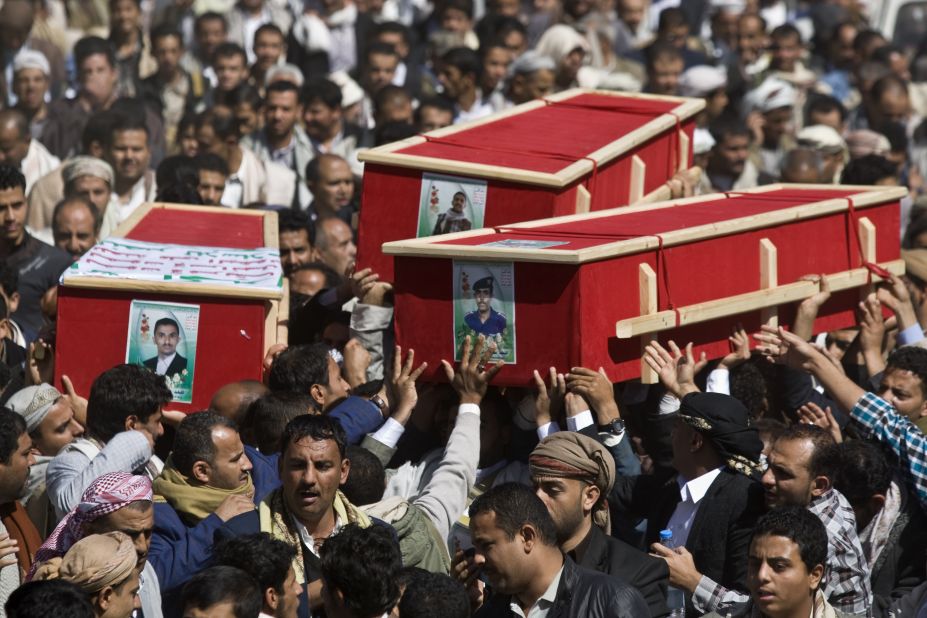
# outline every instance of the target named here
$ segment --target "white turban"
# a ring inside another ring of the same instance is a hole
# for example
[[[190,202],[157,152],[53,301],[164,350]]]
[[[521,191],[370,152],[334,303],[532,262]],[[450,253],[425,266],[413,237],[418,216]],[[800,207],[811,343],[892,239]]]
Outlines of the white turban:
[[[799,132],[796,137],[798,144],[828,154],[832,154],[845,151],[847,148],[846,142],[836,130],[829,126],[820,124],[806,127]]]
[[[697,65],[688,69],[680,76],[679,85],[680,95],[687,97],[705,97],[717,90],[727,87],[727,72],[725,68],[705,65]]]
[[[543,69],[554,71],[556,67],[554,60],[548,56],[544,55],[530,49],[521,55],[521,56],[511,63],[508,70],[510,75],[527,75]]]
[[[573,28],[563,24],[556,24],[545,31],[538,42],[535,49],[538,53],[550,57],[555,63],[559,64],[563,58],[574,50],[578,48],[585,52],[589,52],[589,45],[586,39]]]
[[[695,128],[693,139],[693,154],[697,155],[707,153],[712,149],[716,142],[708,129],[700,128]]]
[[[66,184],[82,176],[91,176],[102,179],[109,184],[112,188],[114,184],[114,173],[112,167],[106,162],[100,159],[89,156],[82,155],[70,158],[62,165],[62,178]]]
[[[36,386],[31,386],[21,389],[12,396],[7,403],[7,407],[24,418],[29,434],[39,427],[54,405],[62,395],[54,386],[44,383]]]
[[[797,101],[797,94],[795,88],[784,80],[774,77],[769,77],[757,88],[748,92],[744,99],[744,114],[748,114],[753,111],[767,112],[784,107],[793,107]]]
[[[40,52],[35,50],[23,48],[13,57],[13,72],[14,74],[24,69],[40,69],[47,78],[50,74],[50,65],[46,57]]]

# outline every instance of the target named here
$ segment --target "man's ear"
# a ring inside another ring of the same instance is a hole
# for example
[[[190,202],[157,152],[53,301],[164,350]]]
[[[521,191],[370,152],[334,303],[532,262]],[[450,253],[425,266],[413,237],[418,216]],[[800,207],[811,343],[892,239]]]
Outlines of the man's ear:
[[[12,338],[12,328],[9,319],[5,318],[0,319],[0,339],[8,338]]]
[[[126,431],[135,429],[140,423],[139,419],[137,415],[130,415],[125,418],[125,422],[124,426]]]
[[[201,483],[208,484],[210,479],[211,467],[206,461],[198,460],[193,465],[191,471],[192,477]]]
[[[812,491],[811,489],[812,496],[817,497],[827,492],[832,486],[831,480],[827,477],[823,475],[815,477],[812,481]]]
[[[20,300],[20,295],[18,291],[11,294],[9,298],[8,309],[10,314],[14,313],[17,311]]]
[[[872,513],[878,513],[884,507],[886,500],[886,496],[882,494],[875,494],[869,498],[868,502]]]
[[[584,487],[581,493],[582,507],[584,514],[593,510],[601,495],[600,488],[594,484],[589,484]]]
[[[342,459],[340,485],[343,485],[348,479],[350,471],[350,460],[346,458]]]
[[[809,574],[809,588],[812,590],[817,590],[820,586],[824,571],[824,565],[816,565]]]
[[[692,434],[690,446],[690,452],[696,452],[702,449],[704,445],[704,438],[702,434],[698,431],[691,431],[691,435]]]
[[[313,384],[310,388],[310,393],[309,393],[312,398],[318,405],[320,409],[323,407],[325,399],[325,394],[323,385],[317,384]],[[315,252],[315,249],[312,250]]]
[[[264,590],[264,605],[270,609],[275,611],[279,605],[279,596],[276,590],[273,586],[271,586]]]
[[[115,592],[113,586],[107,586],[98,593],[96,597],[95,604],[101,611],[103,614],[110,606],[112,601],[112,597]]]

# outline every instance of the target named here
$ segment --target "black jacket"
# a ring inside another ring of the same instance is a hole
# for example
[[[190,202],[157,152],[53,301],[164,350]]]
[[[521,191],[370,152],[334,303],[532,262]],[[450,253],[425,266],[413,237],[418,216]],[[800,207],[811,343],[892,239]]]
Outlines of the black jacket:
[[[592,571],[576,565],[569,557],[565,557],[564,566],[555,601],[548,614],[548,618],[638,618],[649,615],[647,604],[637,590],[613,577]],[[476,615],[477,618],[508,618],[516,615],[510,608],[510,595],[496,595],[480,608]]]
[[[613,576],[637,589],[645,599],[649,607],[651,616],[655,618],[666,616],[669,612],[666,601],[669,572],[666,562],[662,559],[653,557],[618,539],[607,535],[598,526],[593,526],[584,543],[585,549],[576,563],[582,567]]]
[[[910,494],[903,483],[899,483],[902,493],[902,504],[901,509],[889,533],[886,544],[872,568],[870,577],[874,601],[874,610],[877,616],[884,614],[892,602],[908,593],[925,580],[925,562],[924,557],[927,546],[927,519],[916,501]]]

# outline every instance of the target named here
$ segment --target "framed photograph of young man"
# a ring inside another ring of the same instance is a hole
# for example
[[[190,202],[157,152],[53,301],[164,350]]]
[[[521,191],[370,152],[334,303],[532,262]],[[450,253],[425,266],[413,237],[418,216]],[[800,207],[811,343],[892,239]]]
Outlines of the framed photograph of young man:
[[[473,339],[481,335],[494,342],[497,348],[492,359],[512,363],[516,363],[516,345],[514,264],[510,263],[472,262],[453,261],[454,337],[455,360],[460,360],[461,343],[468,334]]]
[[[141,365],[164,377],[173,394],[174,401],[182,403],[192,403],[197,338],[200,307],[196,305],[132,300],[130,307],[129,328],[126,347],[126,363]]]
[[[466,231],[483,227],[486,203],[487,181],[446,175],[423,173],[420,200],[417,237],[424,237]]]

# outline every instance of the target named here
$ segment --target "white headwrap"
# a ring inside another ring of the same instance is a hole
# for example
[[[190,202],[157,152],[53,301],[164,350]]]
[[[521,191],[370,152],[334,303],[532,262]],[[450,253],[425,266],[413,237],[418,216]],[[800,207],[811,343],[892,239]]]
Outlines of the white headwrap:
[[[13,63],[13,72],[14,74],[24,69],[40,69],[47,78],[50,74],[50,65],[45,55],[38,51],[30,49],[23,48],[14,56]]]
[[[748,92],[744,99],[744,115],[748,114],[753,111],[759,111],[764,113],[781,108],[794,106],[797,101],[797,94],[795,88],[786,81],[776,77],[769,77],[757,88]]]

